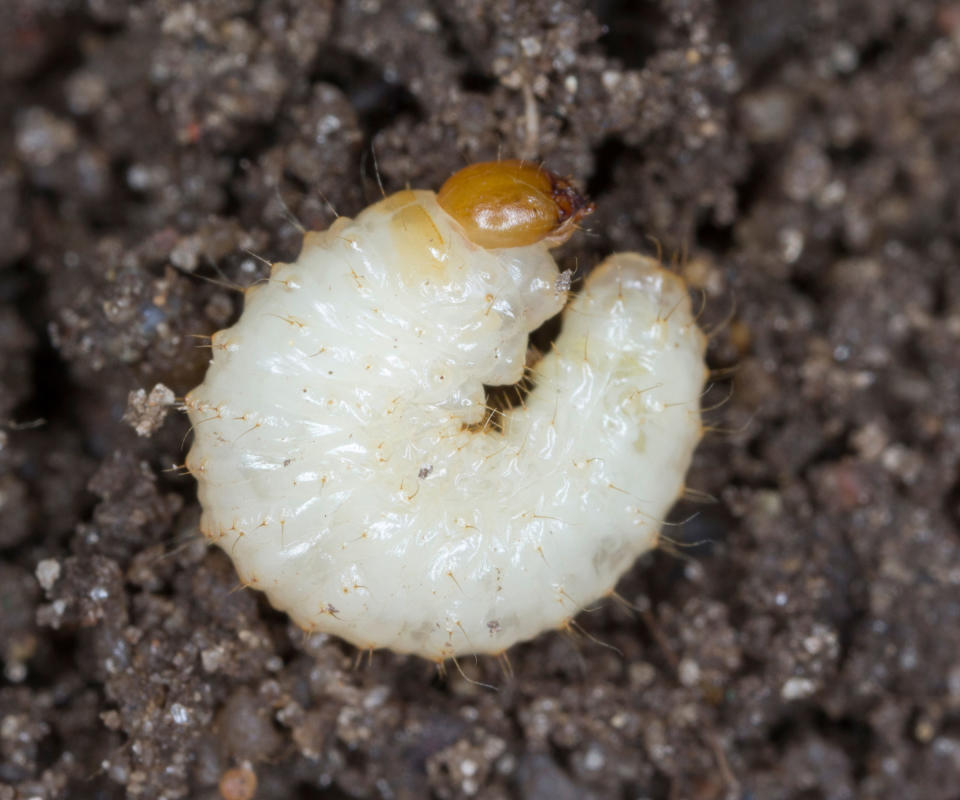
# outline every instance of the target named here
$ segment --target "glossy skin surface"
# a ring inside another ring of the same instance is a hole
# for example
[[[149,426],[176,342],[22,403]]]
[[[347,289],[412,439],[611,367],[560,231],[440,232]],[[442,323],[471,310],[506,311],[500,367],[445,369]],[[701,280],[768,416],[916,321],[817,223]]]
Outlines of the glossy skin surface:
[[[334,633],[362,648],[386,647],[438,660],[468,652],[495,653],[565,622],[612,587],[637,556],[656,545],[661,520],[677,497],[700,433],[699,396],[705,375],[703,337],[692,319],[686,289],[677,277],[637,254],[614,255],[595,270],[568,310],[555,348],[535,366],[536,385],[522,406],[502,415],[502,431],[485,425],[485,386],[517,382],[524,372],[528,333],[562,308],[567,299],[546,243],[487,251],[468,239],[431,192],[407,191],[386,198],[351,220],[342,217],[326,232],[308,234],[296,263],[275,265],[270,281],[249,293],[241,320],[213,338],[214,357],[205,380],[185,400],[196,434],[186,465],[198,477],[203,532],[231,556],[244,583],[260,590],[304,628]]]
[[[565,179],[537,165],[517,160],[483,162],[463,168],[448,179],[437,193],[437,203],[462,226],[468,239],[479,246],[490,249],[521,247],[544,241],[551,247],[562,243],[575,231],[577,223],[594,209],[592,205]]]

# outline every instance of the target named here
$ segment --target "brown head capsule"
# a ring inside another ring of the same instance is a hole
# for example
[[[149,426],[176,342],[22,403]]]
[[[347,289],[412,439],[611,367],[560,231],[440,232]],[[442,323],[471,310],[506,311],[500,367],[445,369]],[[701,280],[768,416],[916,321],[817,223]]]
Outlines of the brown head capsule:
[[[443,184],[437,195],[438,204],[462,226],[468,239],[475,244],[488,249],[495,249],[525,246],[544,241],[551,247],[565,242],[576,228],[578,221],[594,210],[594,206],[569,181],[539,166],[518,160],[475,163],[456,172]]]

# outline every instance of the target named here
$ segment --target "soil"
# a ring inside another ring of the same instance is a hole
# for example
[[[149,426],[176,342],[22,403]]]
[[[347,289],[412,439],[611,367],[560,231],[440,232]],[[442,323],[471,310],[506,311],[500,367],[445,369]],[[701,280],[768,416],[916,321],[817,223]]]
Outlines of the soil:
[[[667,0],[638,4],[616,0],[195,0],[5,0],[0,39],[0,798],[250,798],[311,798],[662,799],[960,798],[960,3],[950,0]],[[182,473],[187,419],[169,404],[201,379],[208,355],[202,338],[236,318],[244,287],[298,251],[301,225],[317,229],[398,187],[436,187],[458,166],[500,155],[539,159],[587,189],[598,209],[559,256],[582,275],[612,250],[639,249],[673,261],[702,298],[715,384],[704,400],[711,427],[690,474],[691,498],[673,513],[663,548],[635,565],[618,586],[624,602],[605,602],[578,617],[581,633],[552,632],[508,652],[512,672],[494,659],[467,660],[441,677],[432,663],[379,651],[362,664],[342,641],[302,634],[255,593],[239,589],[229,559],[200,540],[194,481]]]

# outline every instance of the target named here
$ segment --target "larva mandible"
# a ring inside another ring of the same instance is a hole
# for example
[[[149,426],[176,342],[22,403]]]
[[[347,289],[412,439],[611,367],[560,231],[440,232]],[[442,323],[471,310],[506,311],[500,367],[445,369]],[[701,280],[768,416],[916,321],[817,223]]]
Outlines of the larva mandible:
[[[468,653],[495,653],[566,623],[587,604],[612,591],[619,576],[657,542],[661,521],[682,490],[686,471],[702,431],[699,398],[706,375],[704,346],[683,281],[641,254],[610,255],[568,303],[554,348],[533,366],[534,386],[521,406],[503,412],[496,426],[488,423],[484,387],[516,383],[524,374],[528,335],[567,304],[567,293],[549,249],[567,239],[591,207],[567,180],[519,160],[474,164],[453,175],[439,191],[402,190],[321,232],[307,232],[297,261],[273,266],[269,282],[248,289],[240,321],[213,336],[213,357],[204,381],[185,398],[195,437],[186,465],[198,480],[203,533],[230,555],[244,584],[262,591],[305,630],[330,632],[364,649],[385,647],[438,660]]]

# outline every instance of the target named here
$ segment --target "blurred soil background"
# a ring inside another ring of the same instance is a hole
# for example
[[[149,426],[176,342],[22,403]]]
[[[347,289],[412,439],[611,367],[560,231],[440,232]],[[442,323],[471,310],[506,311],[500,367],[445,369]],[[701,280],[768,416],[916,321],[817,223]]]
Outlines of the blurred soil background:
[[[0,798],[247,798],[241,779],[257,775],[257,798],[763,800],[960,799],[960,2],[952,0],[659,0],[342,0],[3,0],[0,28]],[[380,196],[371,152],[385,188],[435,187],[464,163],[504,156],[538,159],[587,188],[598,209],[559,256],[581,276],[612,250],[662,251],[702,298],[716,383],[704,400],[714,431],[698,450],[689,485],[715,499],[675,509],[667,548],[641,560],[619,584],[628,606],[606,601],[578,618],[588,635],[550,633],[510,651],[512,678],[494,659],[467,660],[444,680],[423,660],[380,653],[358,668],[352,647],[321,636],[307,637],[236,580],[228,558],[199,539],[194,480],[181,474],[187,420],[166,404],[200,382],[208,356],[202,337],[232,322],[241,307],[240,287],[265,277],[264,261],[295,257],[301,236],[291,218],[318,229]]]

